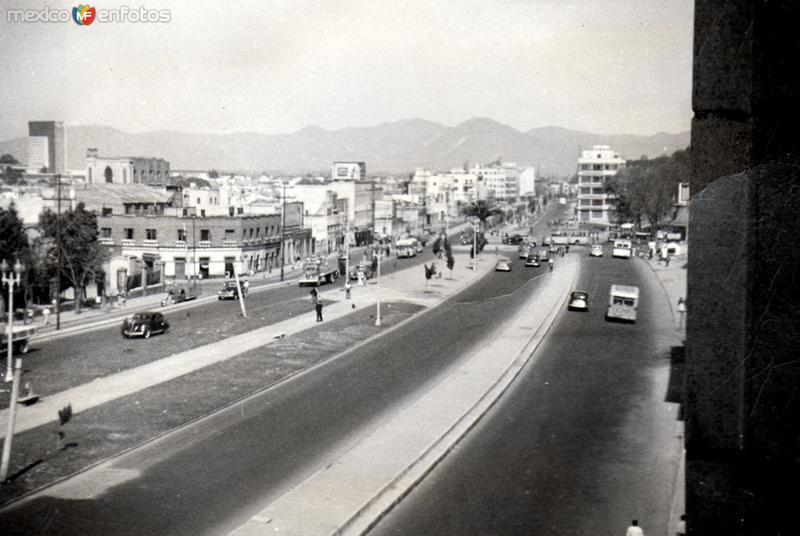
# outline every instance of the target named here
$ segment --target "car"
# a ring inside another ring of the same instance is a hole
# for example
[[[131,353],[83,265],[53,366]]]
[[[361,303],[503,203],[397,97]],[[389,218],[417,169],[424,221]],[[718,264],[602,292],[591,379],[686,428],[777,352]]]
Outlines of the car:
[[[234,299],[234,300],[239,298],[239,290],[237,285],[235,281],[228,281],[223,284],[222,289],[218,293],[218,300]],[[242,295],[247,298],[247,289],[243,285],[242,290]]]
[[[506,259],[499,259],[496,264],[495,271],[503,271],[507,272],[511,271],[512,264],[510,260]]]
[[[349,275],[349,279],[354,281],[359,279],[359,272],[361,272],[364,279],[367,280],[372,278],[374,274],[371,268],[371,263],[368,261],[360,261],[358,265],[353,269],[351,271]]]
[[[551,253],[558,253],[559,251],[559,245],[551,243],[550,245],[549,243],[548,252]]]
[[[538,254],[539,256],[539,260],[542,261],[547,261],[549,258],[549,252],[547,248],[541,248]]]
[[[568,310],[575,310],[588,311],[588,293],[581,291],[575,291],[570,294],[570,297],[568,303]]]
[[[527,267],[537,267],[541,266],[539,256],[536,254],[531,254],[526,258],[525,265]]]
[[[121,328],[121,333],[124,338],[136,337],[139,336],[148,339],[154,333],[166,333],[169,329],[169,324],[160,312],[141,312],[124,318]]]
[[[595,257],[602,257],[604,253],[602,244],[595,244],[591,246],[590,252],[590,256]]]

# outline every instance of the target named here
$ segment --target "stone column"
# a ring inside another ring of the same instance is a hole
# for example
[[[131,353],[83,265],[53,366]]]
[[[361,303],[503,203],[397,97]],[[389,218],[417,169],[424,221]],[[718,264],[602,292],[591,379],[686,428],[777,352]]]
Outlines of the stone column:
[[[687,526],[689,534],[776,535],[796,532],[797,483],[800,479],[800,361],[796,357],[800,343],[800,176],[798,162],[798,88],[795,71],[800,49],[797,26],[800,2],[753,0],[733,2],[722,0],[696,0],[692,143],[693,174],[691,188],[694,195],[690,204],[687,331],[686,424],[687,472]]]

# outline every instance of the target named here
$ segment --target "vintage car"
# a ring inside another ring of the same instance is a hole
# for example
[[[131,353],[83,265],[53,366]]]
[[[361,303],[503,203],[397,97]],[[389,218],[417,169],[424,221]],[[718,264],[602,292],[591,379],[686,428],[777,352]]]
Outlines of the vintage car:
[[[167,290],[167,295],[161,302],[162,307],[173,304],[195,299],[202,294],[202,287],[197,284],[177,284],[177,283],[170,286]]]
[[[121,333],[124,338],[137,337],[139,336],[148,339],[154,333],[166,333],[169,329],[169,324],[164,318],[162,314],[157,312],[141,312],[125,318],[121,327]]]
[[[371,266],[371,262],[362,260],[356,267],[352,269],[349,275],[349,279],[354,281],[359,279],[359,272],[361,273],[364,280],[371,279],[374,275]]]
[[[541,266],[539,256],[536,254],[531,254],[526,258],[525,265],[527,267],[537,267]]]
[[[590,256],[595,257],[602,257],[604,253],[602,244],[593,244],[591,247],[590,252]]]
[[[588,311],[588,293],[580,291],[575,291],[570,294],[570,297],[568,303],[568,310],[575,310]]]
[[[507,272],[511,271],[511,268],[512,264],[510,260],[506,259],[499,259],[496,264],[495,271],[503,271]]]
[[[222,300],[231,299],[235,300],[239,298],[239,290],[236,281],[228,281],[223,284],[223,288],[218,292],[218,300]],[[247,289],[242,282],[242,295],[247,298]]]

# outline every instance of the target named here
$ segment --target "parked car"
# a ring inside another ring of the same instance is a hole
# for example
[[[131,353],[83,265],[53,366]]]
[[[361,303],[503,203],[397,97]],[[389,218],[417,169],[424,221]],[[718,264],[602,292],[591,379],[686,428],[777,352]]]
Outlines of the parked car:
[[[602,257],[604,253],[602,244],[595,244],[591,246],[590,255],[590,256],[595,257]]]
[[[575,310],[588,311],[588,293],[580,291],[575,291],[570,294],[568,305],[568,310]]]
[[[150,337],[152,333],[166,333],[169,329],[169,324],[164,318],[162,314],[157,312],[143,312],[124,318],[121,329],[121,335],[125,338],[140,336],[146,339]]]
[[[525,265],[527,267],[537,267],[541,266],[539,256],[536,254],[531,254],[526,258]]]
[[[352,269],[349,275],[349,280],[358,280],[359,276],[359,272],[361,272],[364,279],[367,280],[372,278],[374,274],[371,268],[371,262],[362,260],[356,267]]]
[[[239,298],[239,292],[238,287],[235,281],[228,281],[223,284],[222,289],[218,293],[218,300],[233,299],[235,300]],[[247,290],[243,285],[242,289],[242,293],[243,297],[247,297]]]
[[[195,299],[202,294],[202,286],[196,284],[177,284],[177,283],[168,288],[166,297],[161,301],[161,305],[165,306],[190,300]]]
[[[496,264],[495,271],[503,271],[507,272],[511,271],[511,268],[512,264],[510,260],[506,259],[499,259]]]

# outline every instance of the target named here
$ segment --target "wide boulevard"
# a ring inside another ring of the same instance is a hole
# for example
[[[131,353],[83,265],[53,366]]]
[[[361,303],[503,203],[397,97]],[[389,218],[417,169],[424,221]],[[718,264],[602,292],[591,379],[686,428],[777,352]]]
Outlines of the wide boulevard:
[[[546,268],[525,268],[517,260],[511,273],[493,272],[440,306],[416,318],[372,342],[360,345],[322,366],[256,396],[239,412],[226,411],[120,457],[110,469],[97,468],[96,479],[91,470],[77,479],[72,493],[68,482],[58,495],[44,493],[4,510],[0,518],[5,534],[223,534],[236,528],[271,501],[333,459],[430,386],[481,341],[490,336],[506,318],[529,299]],[[173,352],[170,340],[181,336],[195,344],[207,329],[211,337],[225,336],[208,325],[220,322],[222,311],[238,304],[217,302],[186,310],[177,315],[170,336],[152,338],[148,360]],[[308,314],[307,291],[289,288],[254,295],[250,314],[258,317],[302,301],[302,310]],[[87,346],[84,351],[107,355],[124,351],[117,329],[93,332],[90,339],[98,339],[97,347]],[[52,350],[43,345],[40,355]]]
[[[663,291],[642,261],[611,258],[608,244],[603,258],[590,258],[584,248],[579,289],[590,293],[589,312],[562,312],[528,367],[466,439],[413,491],[371,531],[376,535],[512,535],[553,534],[582,536],[623,534],[632,519],[638,519],[646,534],[670,534],[669,517],[680,450],[675,423],[677,406],[664,402],[669,372],[669,346],[678,342]],[[642,297],[637,324],[609,323],[603,319],[612,283],[639,285]]]

